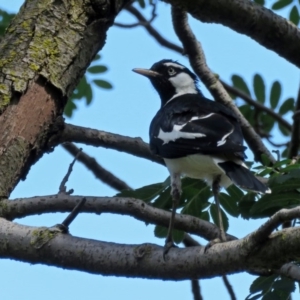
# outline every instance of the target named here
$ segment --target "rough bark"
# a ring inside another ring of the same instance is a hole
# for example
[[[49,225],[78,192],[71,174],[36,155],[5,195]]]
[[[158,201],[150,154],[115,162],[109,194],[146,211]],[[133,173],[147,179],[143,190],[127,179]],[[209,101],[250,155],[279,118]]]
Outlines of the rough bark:
[[[32,264],[39,263],[55,266],[67,269],[78,270],[96,274],[119,276],[138,277],[153,279],[178,280],[201,278],[209,278],[217,276],[251,270],[256,267],[265,268],[271,271],[276,270],[289,260],[295,260],[299,257],[300,237],[300,228],[289,228],[273,234],[259,249],[245,255],[243,249],[248,241],[243,239],[215,245],[205,252],[203,247],[174,248],[169,251],[166,261],[162,258],[163,248],[153,244],[129,245],[110,243],[76,237],[66,234],[59,233],[55,228],[40,228],[20,225],[0,218],[0,257],[24,261]]]
[[[299,54],[300,44],[300,29],[296,26],[284,18],[276,14],[270,10],[252,1],[244,0],[216,0],[212,1],[202,0],[162,0],[180,8],[189,13],[195,18],[203,22],[210,23],[218,23],[227,26],[237,32],[247,35],[265,47],[276,52],[278,54],[297,66],[300,67],[300,58]]]
[[[113,22],[115,16],[127,0],[104,1],[100,0],[80,0],[74,1],[58,0],[32,0],[25,2],[20,11],[7,29],[7,34],[2,40],[0,46],[0,168],[0,197],[7,197],[20,179],[24,179],[31,165],[47,150],[46,145],[53,132],[52,126],[58,116],[62,114],[64,105],[97,52],[103,47],[106,37],[106,32]]]

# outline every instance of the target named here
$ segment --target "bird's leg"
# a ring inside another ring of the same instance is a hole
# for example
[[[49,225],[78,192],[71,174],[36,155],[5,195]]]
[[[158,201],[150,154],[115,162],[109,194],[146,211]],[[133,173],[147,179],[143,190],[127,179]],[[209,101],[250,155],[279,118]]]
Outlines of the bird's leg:
[[[181,183],[180,174],[175,173],[177,174],[171,174],[171,187],[172,207],[171,218],[169,224],[168,231],[165,243],[163,255],[165,258],[165,256],[172,247],[174,247],[173,239],[172,234],[173,229],[176,210],[177,207],[180,199],[181,191]]]
[[[218,216],[219,223],[220,235],[221,242],[226,242],[226,238],[223,223],[222,216],[221,212],[219,199],[220,183],[220,176],[219,176],[213,180],[212,189],[216,206],[217,206]]]

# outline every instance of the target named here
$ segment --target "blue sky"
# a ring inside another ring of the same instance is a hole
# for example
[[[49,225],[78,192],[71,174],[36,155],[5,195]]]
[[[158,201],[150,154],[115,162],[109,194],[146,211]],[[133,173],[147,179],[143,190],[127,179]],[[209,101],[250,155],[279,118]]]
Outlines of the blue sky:
[[[94,88],[94,97],[92,105],[86,106],[84,101],[78,102],[78,109],[69,123],[98,129],[133,137],[141,136],[147,142],[149,123],[159,107],[159,99],[149,82],[131,71],[135,67],[149,67],[155,62],[164,58],[171,58],[188,65],[186,58],[161,47],[141,28],[127,30],[113,27],[109,30],[106,44],[101,53],[102,57],[101,62],[109,67],[109,71],[100,77],[113,83],[113,90],[107,91]],[[177,282],[97,276],[75,271],[68,271],[57,268],[5,260],[0,260],[1,280],[1,295],[3,299],[62,299],[119,299],[161,299],[167,297],[174,299],[192,299],[189,281]],[[279,80],[283,87],[283,99],[296,95],[299,84],[299,73],[296,67],[274,53],[262,47],[248,37],[238,34],[221,25],[203,24],[191,19],[191,24],[203,46],[208,64],[212,70],[229,83],[232,74],[243,75],[246,81],[251,83],[254,74],[259,73],[265,78],[268,91],[273,81]],[[129,217],[107,214],[97,215],[80,214],[70,228],[72,235],[119,243],[136,244],[147,242],[163,245],[163,240],[157,239],[153,236],[153,226],[144,224]],[[106,168],[135,188],[164,180],[168,174],[165,168],[145,160],[111,150],[83,146],[84,151],[93,156]],[[31,168],[26,181],[20,183],[12,194],[11,198],[53,194],[57,192],[60,183],[72,159],[62,148],[58,147],[53,153],[47,154]],[[66,186],[74,189],[77,195],[113,196],[116,192],[99,181],[78,162]],[[158,17],[153,23],[156,28],[161,29],[161,33],[170,40],[179,44],[172,28],[169,14],[170,6],[159,2]],[[221,299],[230,299],[220,278],[200,281],[204,299]],[[51,226],[63,221],[65,214],[49,214],[16,220],[18,223],[39,226]],[[228,276],[239,299],[243,299],[247,296],[249,286],[255,277],[245,274]],[[254,230],[262,221],[249,222],[241,219],[230,221],[229,232],[235,236],[242,237]],[[10,1],[0,0],[0,8],[16,13],[23,1],[17,0]],[[122,12],[118,18],[119,22],[130,23],[134,21],[126,12]],[[201,83],[201,89],[207,97],[211,97]],[[298,292],[292,299],[300,299]]]

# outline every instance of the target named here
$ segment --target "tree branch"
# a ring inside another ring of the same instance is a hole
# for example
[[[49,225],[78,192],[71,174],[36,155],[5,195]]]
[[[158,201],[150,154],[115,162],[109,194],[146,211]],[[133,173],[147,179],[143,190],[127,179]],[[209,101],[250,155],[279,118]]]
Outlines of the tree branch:
[[[279,269],[277,273],[279,274],[287,277],[298,282],[300,282],[300,267],[293,263],[286,263]]]
[[[96,161],[96,159],[86,154],[85,152],[81,151],[78,156],[77,160],[85,165],[95,176],[95,177],[108,185],[118,191],[121,191],[127,189],[131,190],[131,187],[126,184],[126,183],[104,168]],[[72,143],[67,142],[67,143],[62,144],[62,147],[72,155],[74,156],[78,153],[79,149],[77,146]]]
[[[168,227],[171,214],[170,212],[151,206],[140,200],[131,198],[107,197],[99,197],[85,196],[86,202],[81,212],[101,214],[102,213],[112,213],[124,215],[129,215],[139,220],[144,222]],[[0,204],[0,216],[10,220],[17,218],[21,218],[32,215],[55,212],[70,212],[74,207],[84,196],[77,196],[61,194],[56,195],[10,200],[4,200]],[[189,232],[200,236],[208,240],[212,240],[219,236],[219,230],[217,226],[211,223],[201,219],[187,215],[176,214],[174,228]],[[227,240],[232,240],[237,238],[227,234]]]
[[[163,37],[161,35],[158,31],[154,29],[151,25],[146,19],[136,8],[132,6],[128,6],[127,8],[126,6],[126,10],[136,17],[139,21],[140,25],[142,25],[148,32],[152,37],[154,37],[157,42],[161,45],[168,48],[181,54],[183,53],[183,49],[179,46],[169,41]]]
[[[265,112],[274,118],[276,121],[287,129],[290,130],[292,129],[292,125],[284,119],[281,115],[277,113],[273,110],[254,100],[249,96],[243,92],[236,88],[228,84],[221,80],[220,81],[226,90],[228,92],[234,94],[234,95],[239,97],[249,104],[256,108],[260,111],[264,111]]]
[[[187,233],[185,233],[183,241],[183,243],[186,247],[199,246],[201,245]],[[232,287],[226,275],[222,275],[222,278],[226,288],[230,296],[231,300],[236,300],[236,297]],[[193,280],[192,283],[192,288],[194,296],[194,299],[198,299],[202,299],[200,292],[200,286],[198,282],[198,280]],[[197,291],[196,289],[198,284],[199,288],[199,292],[197,295]],[[198,296],[199,293],[200,297],[200,298]],[[194,290],[195,287],[195,292]]]
[[[89,239],[75,237],[67,234],[63,234],[44,227],[40,228],[21,225],[0,218],[0,257],[13,259],[33,264],[37,263],[55,266],[67,269],[83,271],[90,273],[115,276],[138,277],[153,279],[176,280],[182,280],[194,278],[209,278],[227,273],[236,273],[244,271],[254,266],[259,266],[271,269],[277,269],[283,264],[295,259],[299,256],[300,238],[300,228],[289,228],[272,235],[268,242],[264,244],[260,250],[247,257],[244,256],[243,249],[247,241],[245,239],[216,244],[204,253],[203,248],[195,247],[181,248],[172,248],[169,252],[165,262],[162,258],[163,248],[153,244],[129,245],[102,242]]]
[[[300,88],[299,86],[295,107],[293,119],[293,121],[294,119],[292,128],[291,141],[289,146],[289,150],[288,157],[291,158],[292,158],[298,155],[299,151],[300,141],[300,114],[298,113],[296,113],[300,111]]]
[[[218,23],[228,27],[239,33],[247,35],[265,47],[274,51],[295,65],[300,67],[300,58],[299,54],[300,44],[300,32],[299,28],[284,18],[274,13],[269,9],[257,4],[253,1],[237,0],[216,0],[212,1],[202,0],[189,1],[183,0],[162,0],[189,13],[195,18],[203,22],[212,23]],[[290,44],[290,48],[285,46]]]
[[[187,18],[187,14],[180,9],[172,6],[172,16],[174,29],[179,38],[180,39],[189,58],[191,65],[199,77],[217,101],[225,105],[235,112],[242,128],[244,137],[247,143],[254,154],[256,161],[261,161],[261,154],[265,154],[271,162],[275,163],[275,159],[269,151],[264,145],[261,140],[248,121],[244,117],[232,100],[216,76],[211,72],[206,63],[205,56],[200,44],[194,35],[189,26]]]
[[[252,233],[247,237],[246,238],[248,239],[248,243],[249,251],[255,251],[257,247],[259,247],[269,239],[269,236],[272,232],[274,230],[280,225],[286,221],[290,221],[292,220],[300,217],[300,208],[299,206],[291,209],[282,209],[269,218],[269,220],[259,227],[256,231]]]
[[[181,47],[167,40],[149,23],[145,22],[147,20],[143,16],[137,9],[132,6],[130,6],[126,9],[135,16],[139,20],[139,24],[144,27],[153,38],[161,45],[180,54],[184,54],[184,49]],[[232,86],[229,85],[220,79],[220,81],[226,90],[231,93],[239,97],[249,104],[260,110],[265,112],[272,116],[276,121],[289,130],[293,127],[279,114],[258,102],[254,100],[246,94]]]
[[[65,124],[64,130],[60,133],[50,142],[49,146],[52,147],[65,142],[76,142],[97,147],[101,147],[108,148],[127,153],[150,160],[151,161],[164,165],[164,163],[162,159],[152,154],[147,143],[143,142],[142,138],[133,138],[98,130],[69,124]]]

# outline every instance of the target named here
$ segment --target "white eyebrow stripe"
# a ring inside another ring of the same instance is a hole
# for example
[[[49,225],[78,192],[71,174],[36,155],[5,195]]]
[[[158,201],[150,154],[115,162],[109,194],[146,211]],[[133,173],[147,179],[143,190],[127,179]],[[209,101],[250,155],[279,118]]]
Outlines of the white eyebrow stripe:
[[[177,68],[184,69],[185,67],[179,64],[171,62],[166,62],[168,63],[164,63],[164,65],[169,67],[170,66]]]

